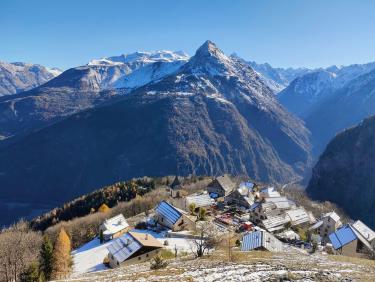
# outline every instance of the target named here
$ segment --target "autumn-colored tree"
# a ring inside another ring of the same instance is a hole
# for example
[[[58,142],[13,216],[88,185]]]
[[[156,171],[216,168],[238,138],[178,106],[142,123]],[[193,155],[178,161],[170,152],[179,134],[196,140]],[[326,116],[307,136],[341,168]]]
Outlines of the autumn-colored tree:
[[[196,214],[195,213],[196,205],[195,203],[191,203],[189,206],[189,210],[192,215]]]
[[[202,207],[200,209],[199,207],[199,212],[198,216],[199,220],[205,220],[206,214],[206,209]]]
[[[53,246],[48,236],[44,235],[40,253],[40,271],[44,273],[43,274],[46,280],[49,281],[51,277],[52,270],[53,264]]]
[[[71,244],[70,239],[68,235],[64,229],[62,228],[58,236],[54,247],[53,258],[52,278],[57,279],[65,278],[69,272],[70,271],[71,261],[71,254],[70,256],[71,248]]]
[[[110,211],[110,208],[104,203],[99,207],[98,212],[106,213]]]

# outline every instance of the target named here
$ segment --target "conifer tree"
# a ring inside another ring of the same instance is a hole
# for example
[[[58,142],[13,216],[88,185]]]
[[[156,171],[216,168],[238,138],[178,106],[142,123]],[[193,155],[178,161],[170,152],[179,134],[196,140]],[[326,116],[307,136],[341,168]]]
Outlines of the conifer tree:
[[[50,280],[52,271],[53,261],[53,246],[48,236],[44,235],[40,253],[40,270],[43,274],[46,280]]]
[[[104,203],[99,207],[98,212],[105,213],[109,212],[110,210],[110,208]]]
[[[62,227],[59,234],[54,247],[53,256],[53,262],[52,275],[51,275],[53,279],[58,279],[65,278],[69,272],[70,270],[71,262],[71,258],[70,254],[71,250],[71,242],[69,237],[65,230]]]

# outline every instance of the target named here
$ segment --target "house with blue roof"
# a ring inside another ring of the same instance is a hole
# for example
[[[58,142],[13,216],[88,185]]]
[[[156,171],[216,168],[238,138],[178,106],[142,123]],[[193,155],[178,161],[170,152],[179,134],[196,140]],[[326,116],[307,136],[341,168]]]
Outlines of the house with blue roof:
[[[351,225],[345,225],[329,235],[329,239],[336,254],[339,254],[347,256],[359,257],[363,256],[364,253],[368,253],[373,251],[371,246],[362,235],[355,230]]]
[[[184,211],[175,207],[171,204],[165,201],[161,201],[155,208],[155,214],[154,218],[157,223],[163,226],[172,230],[172,231],[191,230],[195,228],[195,222],[194,218]]]

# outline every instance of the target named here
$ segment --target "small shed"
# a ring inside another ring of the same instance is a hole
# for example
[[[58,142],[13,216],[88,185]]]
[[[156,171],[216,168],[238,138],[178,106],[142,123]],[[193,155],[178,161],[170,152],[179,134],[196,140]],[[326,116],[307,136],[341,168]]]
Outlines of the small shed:
[[[191,217],[184,211],[177,208],[165,201],[161,201],[155,209],[155,221],[161,225],[170,229],[173,231],[178,231],[186,229],[195,229],[195,223]]]
[[[108,241],[118,237],[125,233],[126,232],[130,229],[129,225],[125,218],[122,214],[119,214],[114,217],[107,219],[103,222],[99,228],[99,232],[103,234],[103,237],[104,241]]]
[[[118,238],[110,244],[107,248],[108,252],[109,252],[108,257],[110,266],[113,268],[119,267],[121,265],[127,265],[131,264],[138,263],[148,260],[157,255],[163,247],[161,243],[150,234],[133,232],[128,232]]]
[[[243,237],[241,247],[241,251],[247,252],[245,251],[260,250],[266,250],[272,252],[281,252],[283,249],[283,244],[275,237],[271,234],[263,230],[260,230],[245,234]]]

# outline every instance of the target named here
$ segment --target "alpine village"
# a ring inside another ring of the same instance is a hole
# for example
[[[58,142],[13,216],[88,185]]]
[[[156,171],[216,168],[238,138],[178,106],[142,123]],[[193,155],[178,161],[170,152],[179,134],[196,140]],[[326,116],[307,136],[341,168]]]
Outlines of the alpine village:
[[[118,272],[114,278],[109,274],[116,270],[133,282],[143,275],[136,272],[139,268],[154,271],[144,276],[144,281],[174,281],[176,272],[181,274],[175,265],[197,262],[191,266],[194,271],[181,277],[187,281],[192,277],[201,281],[254,281],[250,279],[272,281],[306,281],[302,278],[313,277],[315,281],[335,281],[340,273],[330,272],[324,273],[315,266],[317,259],[325,268],[333,263],[341,264],[347,259],[341,260],[340,256],[362,261],[374,259],[375,232],[360,220],[351,220],[333,204],[313,202],[303,192],[295,188],[270,186],[225,174],[217,177],[173,176],[158,178],[141,178],[115,184],[81,197],[32,220],[30,224],[36,230],[43,230],[44,235],[27,229],[26,222],[20,222],[3,232],[25,245],[25,253],[40,250],[39,261],[35,261],[20,277],[38,277],[38,281],[49,279],[76,281],[118,280]],[[257,261],[258,270],[248,271],[251,275],[244,280],[236,276],[231,280],[217,274],[211,280],[197,270],[207,267],[206,261],[217,261],[223,267]],[[260,274],[259,269],[266,267],[261,262],[272,257],[278,263],[263,270],[266,276]],[[8,253],[3,255],[10,258],[13,246],[9,245],[3,250]],[[8,281],[13,281],[14,270],[7,269]],[[278,265],[281,258],[291,264],[287,266]],[[306,270],[302,272],[300,263],[305,260]],[[298,270],[291,270],[291,265],[298,265]]]

